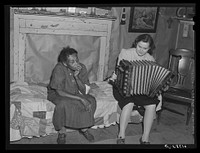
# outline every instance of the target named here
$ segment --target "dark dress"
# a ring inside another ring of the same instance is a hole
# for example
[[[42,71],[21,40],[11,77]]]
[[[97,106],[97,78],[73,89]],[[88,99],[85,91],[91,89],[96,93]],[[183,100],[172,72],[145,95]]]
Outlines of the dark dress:
[[[156,106],[159,102],[159,101],[156,96],[153,98],[151,98],[145,95],[136,95],[129,97],[125,97],[120,94],[118,90],[114,85],[113,87],[113,94],[114,98],[118,101],[118,104],[121,109],[123,109],[124,106],[131,102],[132,103],[133,103],[137,106],[143,106],[147,105],[156,104]]]
[[[55,130],[59,131],[62,127],[65,127],[75,129],[85,128],[90,127],[94,125],[94,113],[96,109],[96,101],[94,97],[90,95],[83,95],[79,93],[77,85],[71,70],[62,64],[61,63],[57,63],[57,64],[53,70],[52,73],[48,87],[48,94],[47,99],[56,105],[54,110],[53,119],[53,124],[55,128]],[[81,101],[74,99],[62,96],[59,95],[56,91],[56,89],[58,89],[65,92],[77,95],[82,96],[87,99],[91,103],[92,107],[92,111],[86,111],[85,108],[81,102]],[[85,65],[81,64],[82,68],[79,74],[79,77],[83,83],[89,85],[89,82]]]

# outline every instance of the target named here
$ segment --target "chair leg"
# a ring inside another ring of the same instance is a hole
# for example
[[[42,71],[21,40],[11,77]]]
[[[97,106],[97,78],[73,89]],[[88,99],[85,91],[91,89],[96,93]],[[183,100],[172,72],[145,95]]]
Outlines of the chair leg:
[[[187,112],[186,125],[188,125],[192,114],[192,108],[190,104],[187,108]]]

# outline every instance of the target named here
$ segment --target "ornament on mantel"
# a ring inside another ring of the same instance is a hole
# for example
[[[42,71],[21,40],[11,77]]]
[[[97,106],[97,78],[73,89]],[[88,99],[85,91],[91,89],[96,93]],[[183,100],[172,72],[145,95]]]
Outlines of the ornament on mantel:
[[[122,8],[121,22],[120,23],[121,25],[125,25],[126,23],[126,12],[125,8]]]
[[[96,14],[96,8],[95,7],[91,7],[91,15],[95,16]]]

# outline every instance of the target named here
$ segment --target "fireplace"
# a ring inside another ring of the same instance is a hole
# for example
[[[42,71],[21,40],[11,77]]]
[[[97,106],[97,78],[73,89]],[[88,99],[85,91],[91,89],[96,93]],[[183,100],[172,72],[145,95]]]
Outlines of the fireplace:
[[[106,76],[108,69],[109,45],[110,41],[111,29],[113,19],[103,18],[96,18],[65,16],[55,16],[45,15],[27,14],[16,13],[14,16],[14,81],[26,81],[25,77],[27,73],[26,71],[31,68],[26,68],[29,66],[26,57],[29,50],[30,52],[30,48],[27,49],[27,41],[30,41],[30,37],[34,35],[38,37],[37,39],[44,36],[55,36],[60,39],[61,36],[78,36],[82,39],[86,38],[89,40],[91,36],[99,39],[98,50],[98,61],[96,65],[97,77],[95,81],[102,81]],[[35,64],[41,63],[37,61],[31,62]],[[46,45],[51,45],[50,40],[49,44]],[[47,56],[47,53],[44,55]],[[45,64],[48,65],[50,64]]]

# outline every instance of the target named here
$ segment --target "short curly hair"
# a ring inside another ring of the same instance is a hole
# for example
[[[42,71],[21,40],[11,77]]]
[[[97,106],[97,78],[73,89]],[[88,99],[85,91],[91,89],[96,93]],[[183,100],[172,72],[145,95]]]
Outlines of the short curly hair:
[[[58,62],[62,62],[62,63],[67,61],[67,59],[69,56],[70,55],[74,54],[78,54],[78,53],[75,49],[71,48],[68,46],[66,47],[65,47],[61,50],[59,55],[58,58]]]
[[[136,48],[136,47],[138,43],[138,42],[143,41],[144,42],[148,42],[150,47],[150,50],[149,48],[148,52],[151,56],[153,54],[153,50],[156,48],[152,37],[148,34],[141,34],[143,35],[139,35],[135,40],[132,45],[132,48]]]

